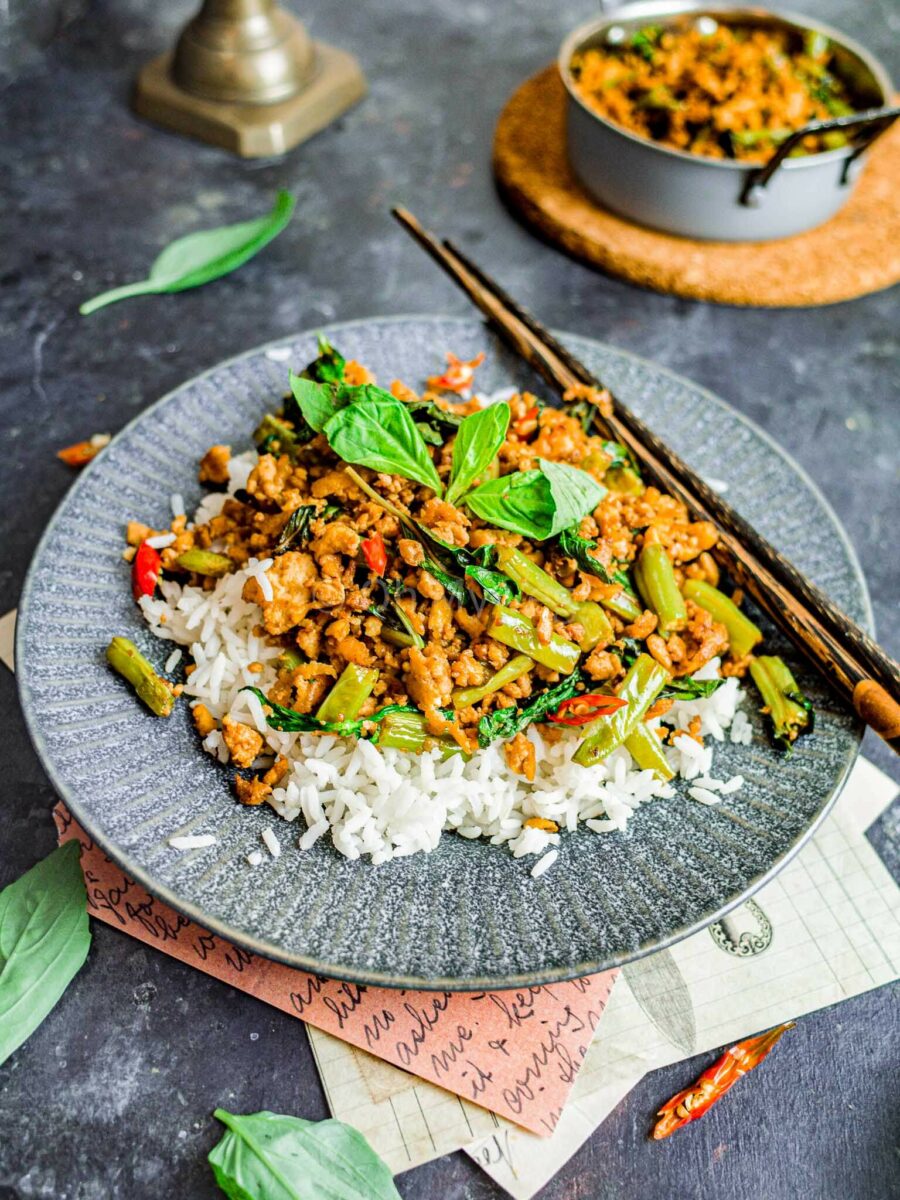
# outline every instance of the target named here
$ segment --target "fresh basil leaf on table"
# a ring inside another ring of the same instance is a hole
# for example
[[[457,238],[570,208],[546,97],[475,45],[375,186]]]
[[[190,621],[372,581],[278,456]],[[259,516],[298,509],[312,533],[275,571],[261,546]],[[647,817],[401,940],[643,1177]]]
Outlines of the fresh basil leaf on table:
[[[486,482],[464,497],[464,503],[478,516],[489,523],[524,535],[535,540],[544,540],[554,536],[571,525],[576,524],[599,504],[606,492],[590,475],[579,469],[541,459],[539,468],[507,475]]]
[[[231,1200],[336,1200],[401,1200],[389,1169],[358,1130],[333,1119],[314,1122],[264,1111],[240,1116],[217,1108],[213,1115],[227,1126],[227,1131],[208,1156],[217,1184]]]
[[[186,235],[171,243],[152,264],[148,278],[107,291],[81,305],[79,310],[82,315],[87,315],[111,303],[138,295],[178,292],[202,285],[231,272],[241,266],[278,235],[288,225],[294,210],[295,198],[281,190],[270,213],[254,220]]]
[[[80,848],[76,839],[59,847],[0,893],[0,1063],[6,1060],[34,1031],[50,1012],[85,961],[91,939],[88,923],[85,886],[80,865]]]
[[[348,404],[328,420],[323,430],[332,450],[346,462],[365,466],[377,471],[401,476],[429,487],[439,496],[443,494],[443,487],[421,435],[403,403],[386,393],[370,387],[369,394]]]
[[[494,460],[505,438],[510,418],[510,409],[506,403],[498,403],[471,414],[463,419],[457,431],[453,449],[451,471],[446,498],[453,505],[477,480]]]

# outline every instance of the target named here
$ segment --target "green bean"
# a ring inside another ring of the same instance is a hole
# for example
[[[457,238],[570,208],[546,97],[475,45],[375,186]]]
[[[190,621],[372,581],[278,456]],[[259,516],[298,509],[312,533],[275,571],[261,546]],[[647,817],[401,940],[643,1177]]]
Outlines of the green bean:
[[[201,575],[218,578],[233,572],[235,565],[234,561],[227,556],[199,548],[192,548],[179,555],[176,560],[176,564],[180,569]]]
[[[647,711],[668,680],[669,674],[650,655],[640,654],[632,665],[615,693],[628,703],[609,717],[601,718],[588,728],[585,738],[573,756],[573,760],[584,766],[593,766],[602,761],[631,735],[642,721]]]
[[[127,681],[135,690],[138,696],[153,713],[160,717],[168,717],[172,711],[175,699],[174,693],[168,683],[157,674],[152,666],[129,639],[117,636],[112,638],[106,651],[106,655],[109,665]]]
[[[390,747],[409,752],[418,753],[422,751],[426,737],[426,720],[423,714],[414,712],[396,711],[387,714],[381,722],[375,740],[379,746]]]
[[[295,432],[284,422],[273,414],[266,414],[253,435],[254,440],[262,450],[263,443],[277,442],[280,452],[292,455],[296,452],[298,444]]]
[[[361,708],[370,695],[378,678],[378,670],[366,669],[354,664],[348,664],[317,711],[316,718],[321,721],[335,721],[352,720],[357,717]]]
[[[599,604],[589,601],[578,605],[573,620],[582,625],[584,632],[578,643],[581,651],[589,651],[601,643],[606,644],[615,637],[611,623]]]
[[[519,612],[498,604],[494,608],[492,621],[487,631],[489,635],[516,651],[528,656],[549,669],[567,675],[574,669],[581,655],[577,644],[554,633],[547,644],[542,643],[539,639],[533,622]]]
[[[647,605],[657,615],[659,632],[664,634],[683,629],[687,622],[687,615],[684,601],[675,579],[672,562],[666,550],[660,544],[644,544],[634,569],[634,575],[638,590]]]
[[[585,634],[579,642],[580,648],[585,651],[591,649],[601,641],[610,641],[613,636],[613,629],[599,605],[592,602],[580,603],[573,598],[571,592],[525,554],[509,546],[500,545],[496,547],[497,563],[500,570],[517,584],[524,593],[538,600],[560,617],[575,620],[585,628]]]
[[[406,648],[417,646],[420,648],[424,645],[424,639],[414,631],[410,633],[400,630],[391,629],[389,626],[383,626],[380,635],[383,641],[400,648]]]
[[[652,769],[664,782],[673,778],[674,773],[665,756],[660,739],[653,730],[648,727],[644,721],[640,721],[629,736],[624,739],[624,744],[637,766],[643,770]]]
[[[533,669],[534,663],[529,656],[522,654],[512,658],[483,684],[454,690],[451,697],[454,709],[460,710],[477,704],[487,696],[497,691]]]
[[[556,614],[566,619],[572,618],[577,611],[578,602],[573,599],[570,591],[525,554],[510,546],[498,545],[496,549],[497,565],[502,572],[516,583],[524,593],[538,600]]]
[[[776,738],[789,747],[801,733],[807,732],[812,728],[813,716],[809,703],[805,700],[791,671],[779,656],[761,656],[752,660],[750,664],[750,673],[762,697],[772,723]]]
[[[642,615],[643,609],[634,596],[624,589],[609,597],[601,597],[599,602],[605,608],[630,623],[636,620]]]
[[[605,473],[603,483],[612,491],[620,494],[633,495],[640,495],[644,489],[644,485],[640,476],[633,468],[625,466],[617,466],[611,468]]]
[[[446,758],[457,753],[463,754],[462,748],[452,738],[428,734],[425,715],[417,712],[395,711],[387,714],[381,722],[376,736],[373,740],[380,747],[389,747],[412,753],[420,753],[425,749],[426,743],[433,744],[441,750],[442,757]],[[468,759],[470,755],[463,755]]]
[[[763,637],[762,631],[738,608],[730,598],[707,582],[695,579],[686,581],[684,588],[684,595],[711,615],[715,621],[725,625],[728,635],[731,652],[737,658],[741,658],[750,653]]]
[[[278,672],[291,672],[297,669],[304,661],[301,655],[296,651],[290,648],[286,648],[282,652],[275,660],[274,665]]]

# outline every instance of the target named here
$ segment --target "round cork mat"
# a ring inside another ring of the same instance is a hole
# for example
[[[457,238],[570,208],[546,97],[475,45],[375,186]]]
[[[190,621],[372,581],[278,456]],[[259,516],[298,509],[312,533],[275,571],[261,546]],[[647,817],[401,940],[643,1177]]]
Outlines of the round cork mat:
[[[521,85],[504,107],[495,134],[493,164],[500,191],[513,209],[542,236],[592,265],[645,287],[686,297],[729,304],[780,307],[821,305],[843,301],[884,289],[900,280],[900,122],[876,143],[851,199],[833,219],[815,230],[791,238],[761,243],[703,242],[666,234],[631,223],[598,206],[579,186],[567,164],[565,127],[566,93],[554,63]]]

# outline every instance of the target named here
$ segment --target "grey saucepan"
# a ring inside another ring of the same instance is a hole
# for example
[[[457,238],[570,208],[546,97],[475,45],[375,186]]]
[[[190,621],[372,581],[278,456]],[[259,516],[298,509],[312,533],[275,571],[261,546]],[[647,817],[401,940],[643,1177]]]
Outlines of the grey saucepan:
[[[558,66],[568,95],[567,137],[570,164],[585,189],[604,206],[643,225],[691,238],[733,241],[761,241],[795,235],[824,223],[847,202],[864,161],[863,152],[900,112],[888,106],[893,94],[890,79],[882,65],[858,44],[830,27],[797,14],[753,8],[712,8],[687,0],[637,0],[577,29],[562,43]],[[575,52],[615,42],[648,24],[661,24],[685,16],[719,23],[782,28],[801,36],[809,30],[824,35],[834,46],[837,70],[850,87],[861,112],[805,127],[805,131],[846,130],[849,144],[837,149],[793,158],[789,153],[804,133],[785,140],[765,165],[705,157],[670,148],[638,136],[598,114],[579,97],[570,67]]]

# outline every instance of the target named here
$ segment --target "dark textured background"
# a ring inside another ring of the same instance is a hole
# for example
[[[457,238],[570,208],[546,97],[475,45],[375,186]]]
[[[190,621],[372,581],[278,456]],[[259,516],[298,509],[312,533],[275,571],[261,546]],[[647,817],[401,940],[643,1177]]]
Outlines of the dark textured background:
[[[467,0],[303,3],[312,32],[359,53],[372,93],[360,108],[284,161],[245,163],[142,125],[127,110],[128,87],[139,63],[169,44],[190,3],[96,2],[0,94],[0,398],[5,469],[0,478],[0,612],[14,606],[35,541],[72,477],[51,452],[96,430],[115,431],[141,407],[197,371],[254,344],[330,320],[397,312],[468,312],[464,301],[386,217],[388,204],[401,201],[470,250],[547,321],[637,351],[714,389],[777,437],[824,489],[855,542],[872,593],[880,637],[892,654],[900,653],[898,556],[893,532],[900,452],[896,402],[898,305],[895,291],[820,311],[738,311],[653,295],[596,275],[535,241],[507,216],[492,190],[488,167],[491,130],[502,101],[517,83],[552,57],[563,34],[594,11],[589,1]],[[204,1155],[220,1134],[209,1114],[217,1103],[239,1112],[266,1108],[317,1118],[327,1113],[307,1043],[296,1021],[98,925],[88,964],[43,1027],[0,1070],[0,1200],[148,1200],[215,1196]],[[694,1077],[712,1056],[671,1067],[646,1078],[542,1194],[553,1199],[712,1197],[722,1200],[879,1200],[900,1196],[896,1116],[898,1064],[897,988],[885,988],[803,1020],[758,1074],[690,1130],[658,1146],[644,1138],[655,1106]],[[139,277],[163,244],[179,233],[260,213],[280,185],[298,194],[298,215],[283,236],[237,275],[190,294],[139,300],[82,320],[76,304],[109,285]],[[0,886],[52,848],[51,792],[22,727],[11,675],[1,672],[0,691],[5,771],[0,794]],[[900,13],[892,0],[824,1],[817,13],[865,41],[897,74]],[[501,1193],[466,1158],[459,1154],[402,1176],[398,1187],[410,1200],[486,1200]],[[900,818],[895,805],[871,836],[896,873],[900,865]],[[900,779],[895,758],[869,739],[866,752]]]

